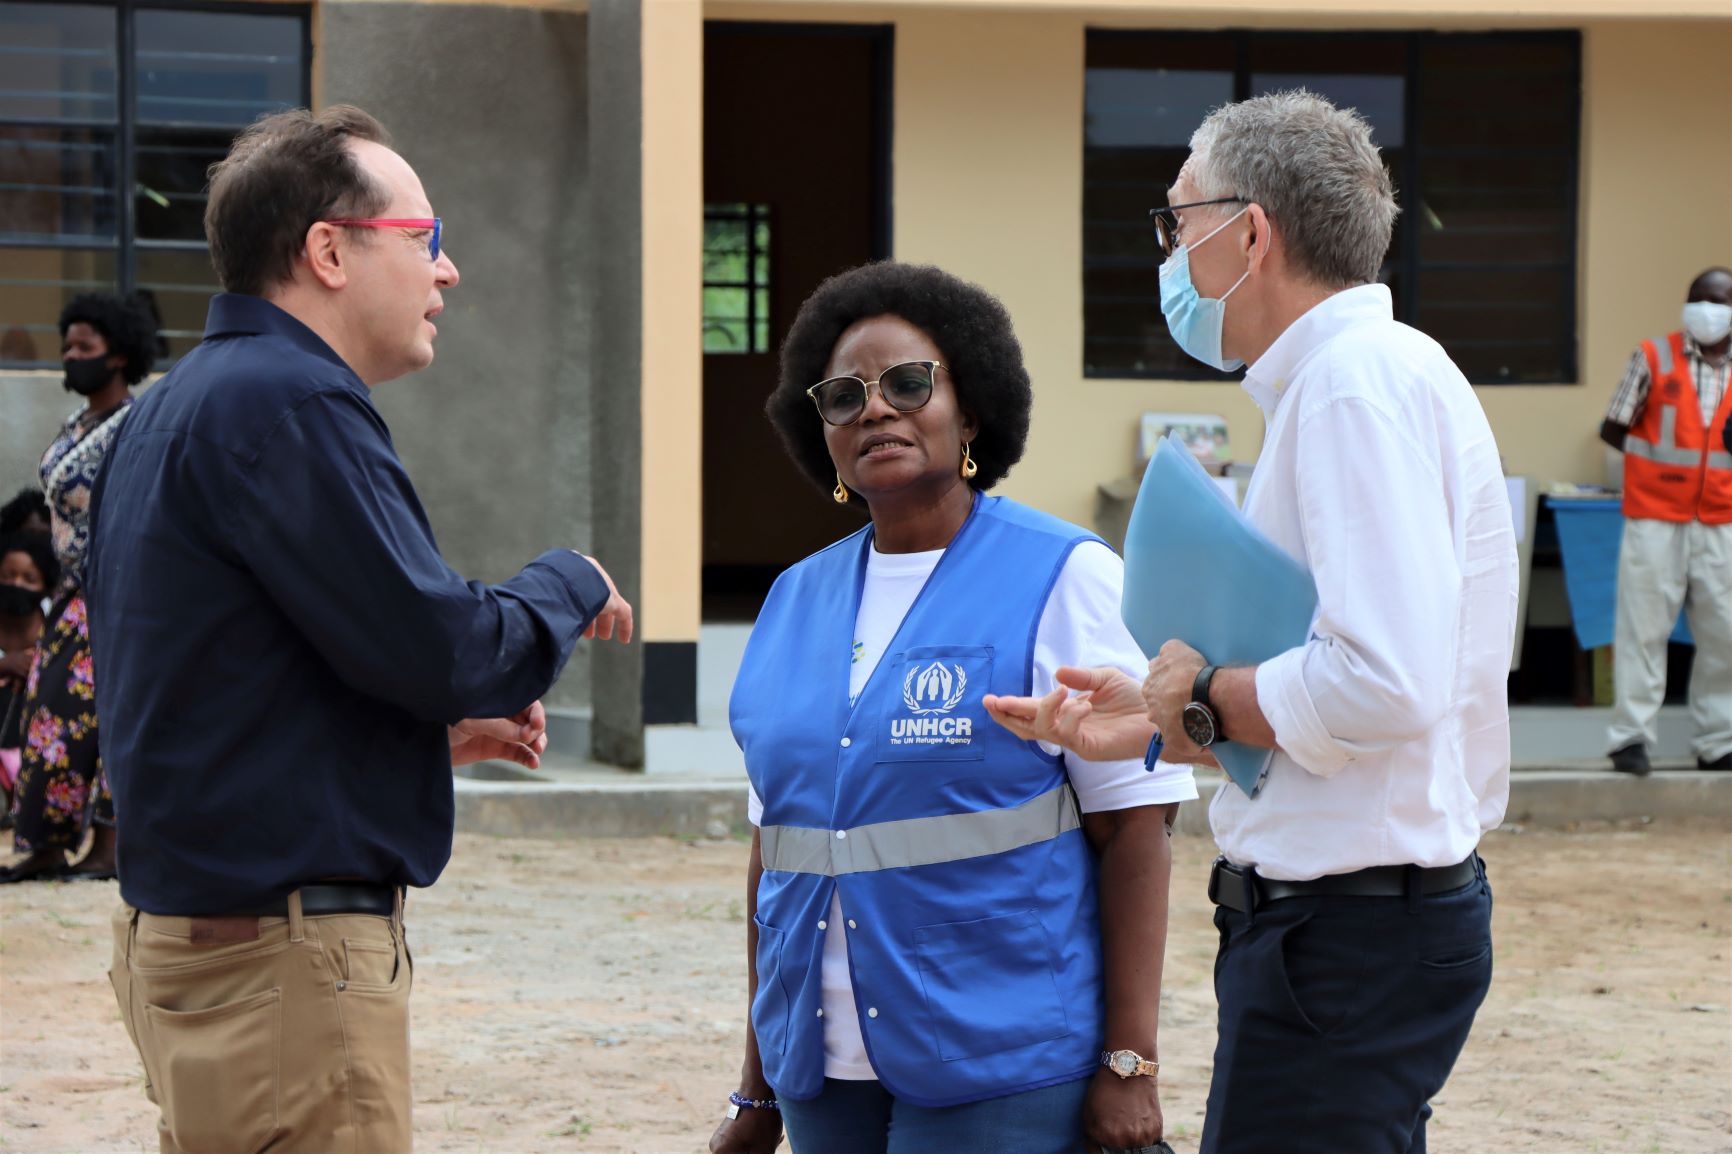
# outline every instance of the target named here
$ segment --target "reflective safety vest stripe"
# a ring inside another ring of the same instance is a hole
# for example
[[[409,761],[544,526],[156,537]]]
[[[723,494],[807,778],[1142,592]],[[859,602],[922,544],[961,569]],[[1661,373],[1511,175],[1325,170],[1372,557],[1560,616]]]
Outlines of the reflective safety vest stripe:
[[[1732,523],[1732,455],[1721,442],[1718,433],[1732,417],[1732,388],[1727,388],[1713,417],[1704,419],[1681,332],[1674,332],[1664,339],[1642,342],[1652,382],[1644,408],[1625,441],[1625,489],[1623,507],[1626,517],[1682,522],[1697,520],[1712,524]]]
[[[998,854],[1047,841],[1081,827],[1080,809],[1068,782],[1017,807],[880,822],[837,831],[793,826],[765,826],[760,829],[762,863],[765,869],[832,876],[939,864]]]

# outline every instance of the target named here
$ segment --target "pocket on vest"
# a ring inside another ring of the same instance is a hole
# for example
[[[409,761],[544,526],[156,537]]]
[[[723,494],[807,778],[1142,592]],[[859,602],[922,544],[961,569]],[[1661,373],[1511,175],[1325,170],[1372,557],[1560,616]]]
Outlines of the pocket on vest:
[[[887,694],[878,737],[877,758],[878,763],[925,761],[973,761],[985,758],[985,743],[993,724],[984,709],[983,698],[992,686],[994,648],[987,646],[929,646],[912,648],[886,657],[883,672],[895,676],[894,692]]]
[[[1058,987],[1051,944],[1037,914],[1031,910],[974,920],[916,927],[915,940],[921,979],[941,1058],[947,1061],[985,1056],[1063,1037],[1071,1032]]]
[[[782,931],[768,925],[755,915],[758,937],[756,953],[757,987],[752,1009],[752,1023],[760,1049],[767,1053],[781,1054],[785,1049],[790,1015],[790,1001],[782,977],[782,959],[785,935]]]

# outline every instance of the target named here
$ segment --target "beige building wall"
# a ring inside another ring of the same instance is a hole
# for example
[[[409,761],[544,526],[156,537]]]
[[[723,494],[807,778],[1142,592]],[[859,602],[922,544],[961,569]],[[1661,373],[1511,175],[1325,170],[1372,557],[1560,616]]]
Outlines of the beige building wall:
[[[1210,411],[1228,417],[1236,457],[1251,461],[1260,449],[1263,419],[1240,388],[1212,383],[1085,379],[1082,374],[1082,130],[1087,27],[1388,26],[1390,5],[1341,1],[1300,20],[1244,5],[1213,17],[1103,5],[1091,12],[793,4],[707,5],[710,17],[896,22],[893,245],[897,259],[938,263],[999,293],[1015,317],[1036,389],[1036,413],[1028,453],[1001,491],[1085,524],[1092,520],[1095,486],[1130,471],[1135,421],[1148,410]],[[1511,472],[1546,480],[1601,481],[1605,471],[1597,424],[1627,359],[1640,337],[1673,329],[1689,278],[1710,263],[1732,264],[1732,158],[1723,102],[1702,95],[1732,56],[1732,21],[1559,21],[1554,14],[1613,8],[1560,4],[1527,6],[1553,18],[1523,21],[1524,27],[1566,24],[1584,30],[1580,289],[1580,381],[1566,385],[1486,387],[1479,389]],[[1491,28],[1510,24],[1465,16],[1398,22],[1411,27]],[[1445,7],[1457,12],[1485,11],[1465,4]]]
[[[703,201],[702,171],[703,9],[700,0],[647,0],[642,7],[644,55],[643,65],[642,282],[642,586],[637,610],[644,642],[697,640],[701,600],[702,494],[702,303]]]

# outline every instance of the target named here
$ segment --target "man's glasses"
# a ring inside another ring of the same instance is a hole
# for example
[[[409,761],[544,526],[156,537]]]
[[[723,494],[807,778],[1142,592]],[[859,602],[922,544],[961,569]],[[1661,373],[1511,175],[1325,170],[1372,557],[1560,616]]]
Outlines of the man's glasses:
[[[339,226],[366,228],[392,228],[421,231],[432,230],[428,247],[430,260],[437,261],[440,254],[441,230],[441,218],[406,219],[388,218],[340,219],[328,220],[323,223]]]
[[[839,376],[822,381],[807,390],[807,394],[814,402],[822,419],[832,426],[848,426],[858,421],[865,411],[871,388],[875,385],[884,401],[899,412],[907,413],[917,411],[929,402],[933,393],[936,369],[945,367],[938,361],[922,360],[898,364],[885,370],[876,382],[867,382],[856,376]]]
[[[1233,196],[1150,209],[1149,215],[1155,226],[1157,241],[1164,257],[1170,257],[1180,244],[1179,234],[1179,222],[1176,214],[1179,210],[1226,204],[1243,204],[1250,203],[1244,198]]]

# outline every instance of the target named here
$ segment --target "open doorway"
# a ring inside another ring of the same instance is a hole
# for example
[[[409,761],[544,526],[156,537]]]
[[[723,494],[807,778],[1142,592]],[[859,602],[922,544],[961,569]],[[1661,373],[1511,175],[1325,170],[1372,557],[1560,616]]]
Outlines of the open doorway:
[[[704,132],[705,258],[703,392],[703,620],[753,621],[774,578],[789,565],[859,527],[859,513],[835,506],[812,488],[788,460],[762,410],[777,376],[777,351],[801,303],[825,277],[890,253],[889,181],[892,26],[709,21],[705,30]]]

